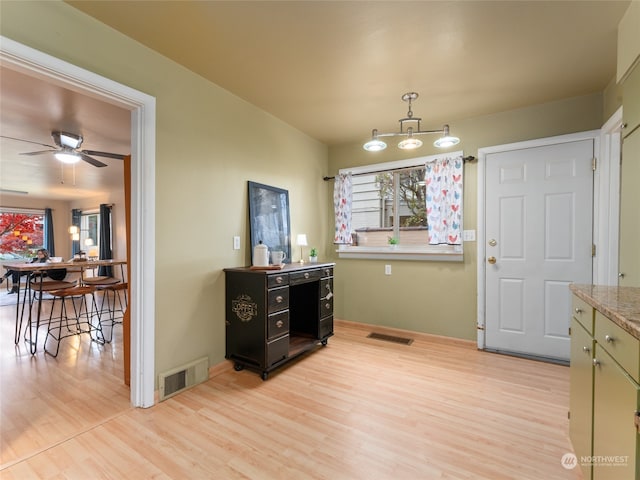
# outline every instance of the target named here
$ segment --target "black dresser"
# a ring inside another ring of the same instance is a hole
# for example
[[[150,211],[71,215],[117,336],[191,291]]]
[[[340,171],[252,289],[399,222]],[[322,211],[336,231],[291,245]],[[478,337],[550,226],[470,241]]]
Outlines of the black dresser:
[[[287,264],[284,268],[275,270],[255,269],[248,267],[225,269],[226,303],[226,358],[234,361],[235,370],[240,370],[246,367],[260,372],[264,381],[270,372],[297,356],[321,345],[326,346],[329,337],[333,335],[333,287],[334,263],[304,264]]]

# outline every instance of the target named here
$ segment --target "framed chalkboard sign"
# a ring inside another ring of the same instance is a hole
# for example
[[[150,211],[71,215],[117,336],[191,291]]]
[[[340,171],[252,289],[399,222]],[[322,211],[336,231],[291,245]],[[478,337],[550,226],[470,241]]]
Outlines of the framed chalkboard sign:
[[[254,248],[260,241],[267,246],[270,252],[279,250],[285,253],[284,263],[291,263],[291,239],[289,201],[288,190],[248,181],[248,188],[250,233],[251,245],[250,245],[252,265]]]

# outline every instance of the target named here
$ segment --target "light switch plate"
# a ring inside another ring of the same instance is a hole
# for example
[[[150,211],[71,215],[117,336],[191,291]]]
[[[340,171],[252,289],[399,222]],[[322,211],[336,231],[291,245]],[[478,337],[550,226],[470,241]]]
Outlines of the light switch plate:
[[[240,250],[240,237],[238,236],[234,236],[233,239],[233,246],[234,250]]]
[[[385,275],[391,275],[392,273],[391,265],[387,265],[389,264],[385,265]]]
[[[463,230],[463,241],[476,241],[475,230]]]

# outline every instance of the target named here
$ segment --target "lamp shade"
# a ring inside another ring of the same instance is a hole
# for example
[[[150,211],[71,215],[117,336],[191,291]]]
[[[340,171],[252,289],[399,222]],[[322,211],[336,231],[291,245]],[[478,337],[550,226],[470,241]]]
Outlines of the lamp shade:
[[[73,225],[71,226],[70,226],[68,230],[71,235],[79,233],[79,228],[77,226]]]
[[[297,245],[302,246],[306,246],[308,245],[307,240],[307,235],[305,234],[298,234],[297,237]]]

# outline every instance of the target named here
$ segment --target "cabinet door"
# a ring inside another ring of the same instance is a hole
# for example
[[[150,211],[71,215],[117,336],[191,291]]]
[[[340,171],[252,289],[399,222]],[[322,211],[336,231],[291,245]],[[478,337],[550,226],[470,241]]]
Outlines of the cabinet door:
[[[594,343],[592,337],[580,324],[576,319],[572,317],[571,322],[570,376],[570,436],[579,464],[581,457],[592,456],[593,384],[593,366],[592,359]],[[583,479],[591,479],[590,465],[582,463]]]
[[[640,67],[636,66],[633,71],[623,84],[623,123],[626,125],[622,135],[629,136],[637,126],[640,124]]]
[[[640,250],[637,245],[640,237],[640,215],[638,211],[638,205],[640,205],[640,190],[638,186],[640,179],[640,130],[637,130],[623,140],[623,154],[621,168],[620,228],[619,251],[619,271],[621,275],[619,282],[619,286],[631,286],[640,287]]]
[[[637,465],[637,456],[638,434],[635,427],[634,417],[638,407],[638,385],[630,379],[606,351],[596,344],[594,359],[597,363],[594,370],[593,480],[634,480],[638,478]]]

